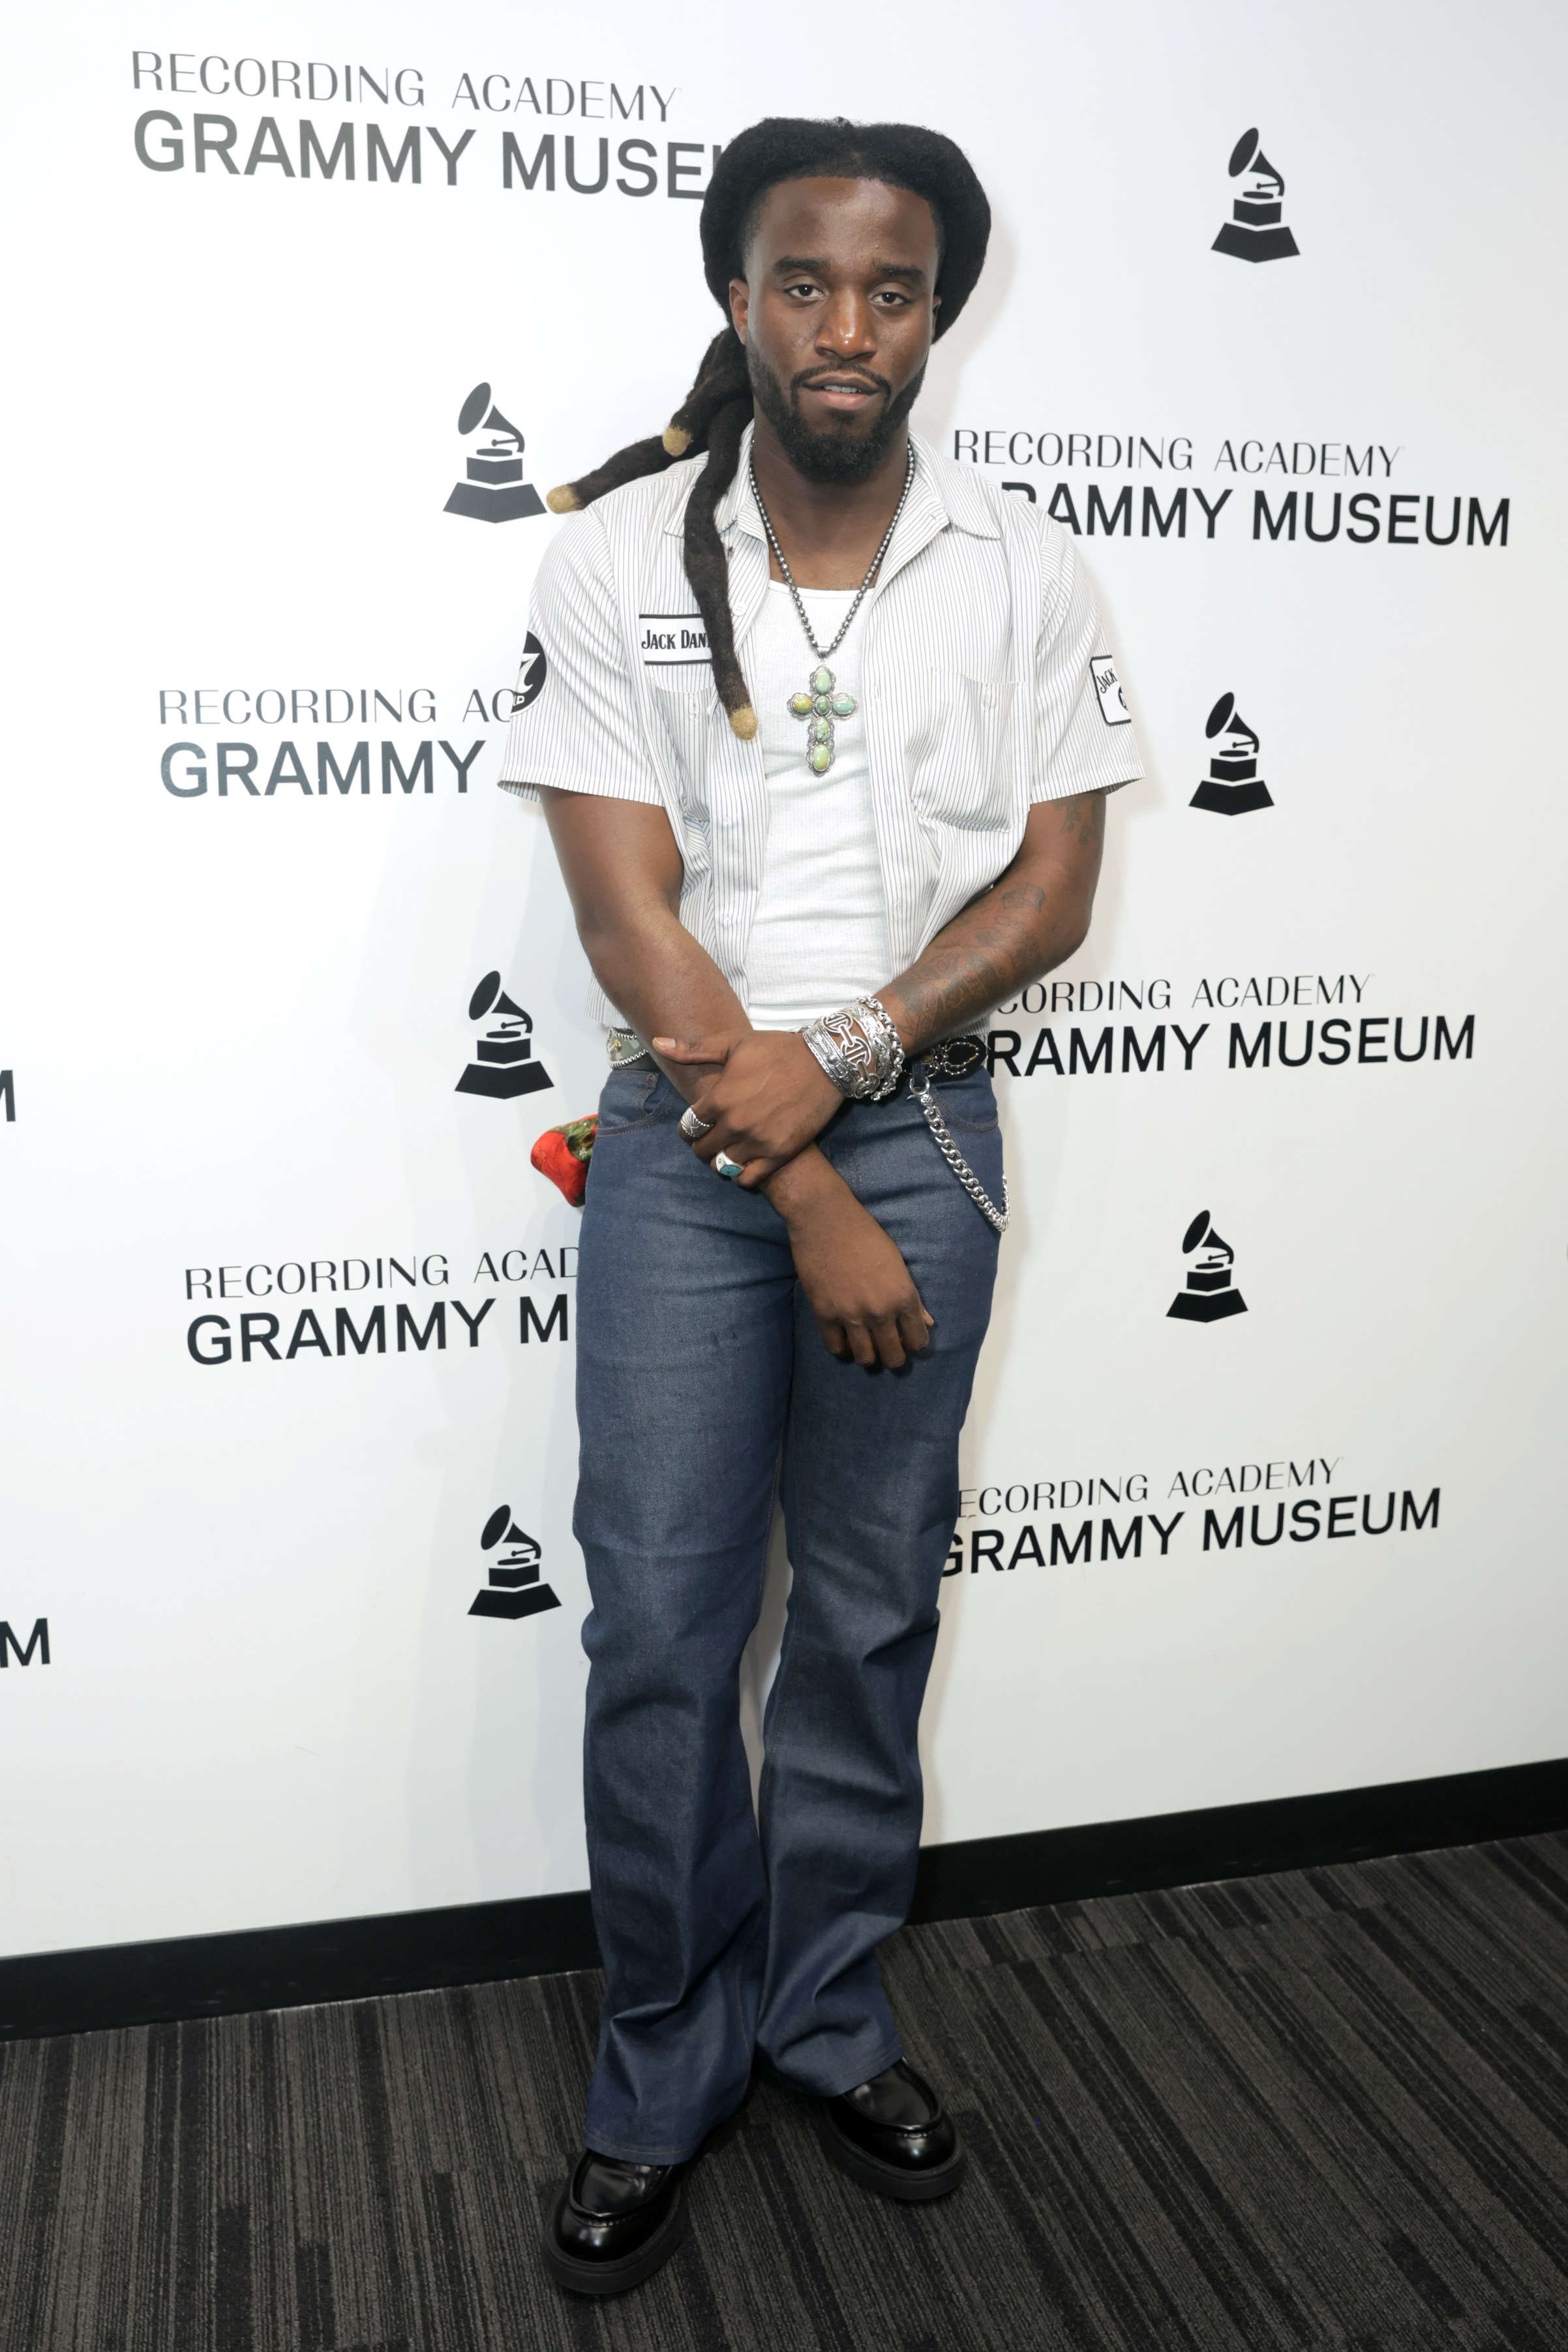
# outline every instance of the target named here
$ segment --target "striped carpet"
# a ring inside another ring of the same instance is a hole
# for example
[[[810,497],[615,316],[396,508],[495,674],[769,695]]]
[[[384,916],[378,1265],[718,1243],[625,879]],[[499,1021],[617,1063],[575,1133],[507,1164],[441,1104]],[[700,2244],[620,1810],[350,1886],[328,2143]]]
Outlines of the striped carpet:
[[[759,2090],[742,2134],[698,2174],[689,2244],[648,2287],[604,2306],[560,2297],[534,2253],[542,2214],[571,2155],[594,2030],[596,1980],[584,1974],[0,2048],[0,2344],[9,2352],[1029,2352],[1035,2347],[1356,2347],[1356,2352],[1563,2352],[1568,2346],[1568,1834],[906,1930],[889,1949],[889,1981],[915,2059],[948,2088],[974,2159],[964,2189],[935,2209],[886,2206],[825,2168],[796,2102]]]

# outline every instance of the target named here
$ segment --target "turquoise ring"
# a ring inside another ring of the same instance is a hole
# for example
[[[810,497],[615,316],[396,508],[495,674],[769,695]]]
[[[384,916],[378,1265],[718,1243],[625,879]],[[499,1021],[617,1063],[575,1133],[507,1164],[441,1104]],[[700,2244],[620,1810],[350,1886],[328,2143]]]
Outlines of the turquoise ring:
[[[743,1171],[743,1165],[721,1149],[716,1155],[711,1164],[718,1174],[730,1181],[739,1180]]]

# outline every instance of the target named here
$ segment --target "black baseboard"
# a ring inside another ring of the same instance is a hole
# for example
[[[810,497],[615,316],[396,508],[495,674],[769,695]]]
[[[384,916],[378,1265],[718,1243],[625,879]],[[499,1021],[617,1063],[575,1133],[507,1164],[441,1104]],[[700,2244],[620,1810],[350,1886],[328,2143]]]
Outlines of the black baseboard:
[[[595,1966],[598,1957],[586,1894],[570,1894],[0,1959],[0,2039],[27,2038],[485,1982]],[[928,1847],[921,1852],[912,1921],[925,1922],[1568,1829],[1568,1759],[1442,1778]]]
[[[1568,1829],[1568,1759],[1465,1774],[929,1847],[922,1851],[911,1922],[930,1922],[1117,1894],[1248,1876]]]

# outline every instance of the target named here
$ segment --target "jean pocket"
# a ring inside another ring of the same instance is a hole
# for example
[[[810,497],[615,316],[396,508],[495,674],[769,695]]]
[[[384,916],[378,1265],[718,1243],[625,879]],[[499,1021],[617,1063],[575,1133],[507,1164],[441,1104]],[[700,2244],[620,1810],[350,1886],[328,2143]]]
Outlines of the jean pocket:
[[[949,1128],[976,1136],[996,1131],[999,1122],[997,1104],[992,1078],[983,1066],[959,1080],[934,1080],[931,1087]]]
[[[618,1133],[651,1125],[659,1115],[658,1090],[667,1084],[660,1072],[626,1069],[612,1072],[605,1084],[599,1102],[597,1140],[601,1140]]]

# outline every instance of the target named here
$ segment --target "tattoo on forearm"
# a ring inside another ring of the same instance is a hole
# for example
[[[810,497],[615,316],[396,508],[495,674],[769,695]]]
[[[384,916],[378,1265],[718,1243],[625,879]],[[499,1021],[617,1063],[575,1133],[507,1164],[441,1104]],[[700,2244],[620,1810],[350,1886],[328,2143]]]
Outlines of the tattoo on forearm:
[[[921,1036],[935,1036],[1005,995],[1013,979],[1008,966],[996,964],[984,950],[984,941],[972,938],[950,943],[933,943],[921,957],[920,963],[900,981],[898,991],[904,1011]]]
[[[1087,895],[1065,879],[1061,888],[1047,887],[1026,877],[1029,861],[1020,856],[1026,874],[1005,873],[993,889],[967,908],[925,949],[913,967],[889,985],[900,1001],[907,1030],[918,1044],[951,1034],[1058,963],[1079,944],[1093,888],[1093,873],[1089,875]],[[1062,803],[1061,833],[1077,834],[1079,846],[1092,851],[1103,829],[1105,795],[1095,792]]]
[[[1087,848],[1092,845],[1098,824],[1103,822],[1104,793],[1092,793],[1062,803],[1061,832],[1068,834],[1077,831],[1079,846]]]

